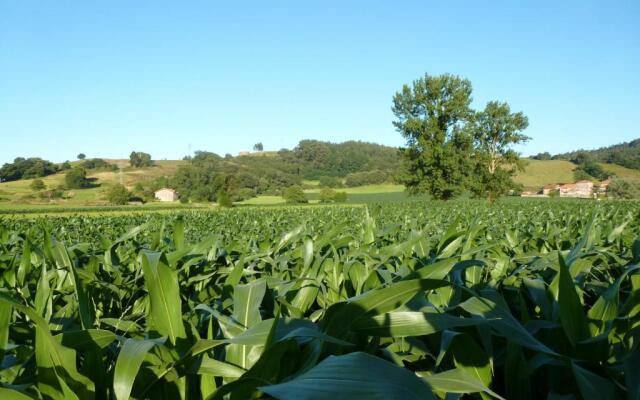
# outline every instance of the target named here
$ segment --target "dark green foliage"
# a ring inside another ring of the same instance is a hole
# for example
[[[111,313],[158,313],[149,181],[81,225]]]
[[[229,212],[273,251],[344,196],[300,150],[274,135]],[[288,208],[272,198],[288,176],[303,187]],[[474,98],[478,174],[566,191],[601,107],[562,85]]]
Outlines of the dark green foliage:
[[[153,162],[151,158],[151,155],[147,153],[141,152],[132,151],[129,158],[131,166],[135,168],[148,167],[153,165]]]
[[[330,176],[321,176],[319,179],[319,186],[321,187],[334,188],[339,188],[343,186],[342,179],[338,177]]]
[[[77,159],[80,160],[84,160],[86,157],[87,156],[83,153],[79,153],[77,156]]]
[[[532,159],[539,160],[551,160],[552,158],[551,154],[548,152],[542,152],[544,153],[539,153],[531,157]]]
[[[82,167],[88,170],[89,169],[97,170],[112,171],[118,170],[118,168],[115,164],[111,164],[102,159],[98,158],[86,159],[82,164]]]
[[[216,196],[216,200],[217,204],[221,207],[229,208],[233,206],[233,203],[229,195],[224,189],[221,189],[217,191]]]
[[[517,172],[524,170],[524,165],[520,162],[519,155],[510,147],[516,144],[521,144],[530,138],[520,133],[528,127],[528,119],[522,112],[512,113],[508,104],[492,101],[486,105],[484,110],[476,114],[471,126],[473,132],[474,142],[473,162],[475,166],[475,173],[471,182],[471,189],[478,197],[485,197],[491,200],[506,194],[510,190],[517,188],[513,179]]]
[[[253,150],[256,151],[262,152],[264,149],[263,145],[260,141],[253,146]]]
[[[65,174],[65,187],[68,189],[81,189],[90,187],[91,185],[90,181],[87,177],[86,170],[81,167],[74,167]]]
[[[640,198],[640,184],[637,183],[639,182],[622,179],[613,179],[610,183],[608,187],[607,195],[614,198],[623,199],[636,199]]]
[[[348,200],[348,196],[346,192],[336,192],[333,197],[333,201],[337,203],[343,203],[347,201]]]
[[[607,171],[600,165],[596,161],[591,153],[580,151],[573,156],[570,161],[577,165],[576,169],[574,171],[574,180],[604,180],[614,175]]]
[[[494,101],[488,103],[483,111],[475,112],[470,108],[472,87],[468,80],[452,75],[447,74],[439,76],[426,75],[394,94],[392,110],[397,119],[392,123],[406,140],[406,148],[401,150],[405,163],[405,172],[399,177],[411,194],[427,193],[437,199],[448,200],[469,190],[478,196],[493,198],[504,194],[516,187],[512,179],[515,174],[522,166],[519,161],[519,156],[510,146],[527,141],[527,137],[521,133],[528,125],[528,119],[521,113],[511,113],[508,104]]]
[[[461,193],[467,185],[472,165],[469,157],[473,147],[472,138],[463,128],[465,123],[474,115],[470,108],[472,87],[470,81],[452,75],[447,74],[439,76],[427,75],[413,82],[412,86],[404,85],[401,91],[394,95],[392,110],[396,118],[393,124],[406,140],[406,148],[402,149],[406,170],[401,179],[410,193],[428,193],[438,199],[450,199]]]
[[[3,363],[0,392],[3,398],[64,399],[188,398],[193,399],[349,399],[554,398],[597,399],[639,398],[638,347],[640,252],[637,202],[501,200],[489,207],[485,201],[422,202],[352,206],[305,206],[94,215],[80,214],[38,218],[0,217],[0,350]]]
[[[387,182],[391,180],[389,175],[383,171],[377,170],[372,171],[358,172],[347,175],[345,181],[345,185],[348,187],[355,187],[359,186],[377,184],[381,184]]]
[[[320,191],[319,195],[319,199],[321,203],[328,203],[333,202],[336,194],[335,190],[328,188],[324,188]]]
[[[330,176],[343,177],[351,173],[375,170],[380,170],[394,172],[400,168],[400,160],[397,149],[367,142],[351,141],[340,143],[333,143],[314,140],[301,140],[293,151],[279,151],[280,156],[287,162],[293,163],[301,175],[307,179],[318,179],[323,176]]]
[[[125,186],[118,184],[116,184],[109,189],[107,193],[106,198],[109,203],[113,205],[123,205],[128,203],[131,197],[131,194]]]
[[[299,185],[295,185],[289,187],[284,190],[282,196],[284,200],[288,203],[307,203],[308,201],[302,187],[298,186]]]
[[[575,181],[586,180],[594,180],[594,177],[593,177],[584,171],[583,169],[578,168],[574,170],[574,179]]]
[[[577,180],[604,180],[614,175],[607,171],[600,165],[592,160],[588,160],[584,161],[574,170],[574,179]]]
[[[43,180],[41,179],[35,179],[31,182],[30,187],[31,189],[35,191],[38,191],[46,189],[46,186]]]
[[[179,168],[171,181],[171,185],[176,187],[180,193],[196,201],[214,201],[217,190],[224,189],[233,200],[245,199],[261,194],[279,194],[286,187],[300,183],[300,177],[293,174],[290,167],[279,158],[270,156],[260,157],[240,157],[230,160],[224,159],[214,153],[197,151],[189,164]]]
[[[47,176],[55,173],[58,171],[58,167],[54,164],[40,158],[25,158],[19,157],[14,159],[14,163],[5,163],[0,169],[0,181],[12,181],[22,179],[29,179]]]
[[[596,162],[615,164],[634,169],[640,169],[640,139],[636,139],[629,142],[626,142],[612,146],[604,147],[594,150],[580,150],[567,153],[558,154],[553,157],[555,159],[576,160],[581,153],[587,155]]]

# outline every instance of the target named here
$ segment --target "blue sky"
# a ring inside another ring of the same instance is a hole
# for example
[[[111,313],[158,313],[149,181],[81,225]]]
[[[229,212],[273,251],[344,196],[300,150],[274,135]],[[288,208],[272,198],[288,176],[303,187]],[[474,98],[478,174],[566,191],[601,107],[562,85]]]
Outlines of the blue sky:
[[[18,156],[39,156],[56,161],[72,159],[80,152],[99,157],[126,157],[132,149],[150,152],[156,158],[179,158],[197,149],[226,154],[249,149],[260,140],[268,150],[293,147],[303,137],[337,141],[356,139],[398,146],[404,142],[392,126],[391,97],[401,86],[425,74],[452,73],[469,78],[474,85],[474,105],[479,108],[492,99],[507,101],[515,111],[524,111],[531,121],[526,133],[534,139],[518,149],[527,155],[543,151],[557,152],[602,146],[640,137],[640,1],[511,2],[473,1],[315,1],[280,2],[150,1],[26,1],[0,0],[0,163]]]

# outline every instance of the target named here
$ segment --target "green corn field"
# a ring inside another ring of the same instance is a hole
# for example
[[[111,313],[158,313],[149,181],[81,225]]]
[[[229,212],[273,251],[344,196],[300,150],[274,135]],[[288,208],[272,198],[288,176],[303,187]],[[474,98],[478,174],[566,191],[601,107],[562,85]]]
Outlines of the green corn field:
[[[375,204],[364,206],[305,206],[135,213],[119,215],[0,216],[0,399],[334,399],[640,399],[640,203],[533,200],[488,203],[472,201]]]

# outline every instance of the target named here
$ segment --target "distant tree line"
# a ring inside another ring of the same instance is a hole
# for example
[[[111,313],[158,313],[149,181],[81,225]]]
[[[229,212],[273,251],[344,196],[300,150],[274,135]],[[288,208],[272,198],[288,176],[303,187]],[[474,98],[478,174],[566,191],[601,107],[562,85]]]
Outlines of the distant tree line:
[[[241,201],[261,194],[282,195],[284,190],[293,186],[300,187],[304,179],[318,179],[321,187],[334,188],[380,183],[392,181],[399,172],[401,162],[397,148],[356,141],[333,143],[314,140],[303,140],[292,150],[285,149],[262,156],[253,156],[233,157],[229,155],[222,157],[212,152],[198,151],[192,156],[183,158],[189,163],[180,167],[168,184],[179,191],[182,196],[194,201],[217,201],[219,193],[224,193],[233,201]],[[260,142],[254,148],[259,149]]]
[[[282,159],[298,165],[300,175],[306,179],[317,179],[324,176],[344,177],[352,173],[376,170],[388,172],[397,172],[401,164],[398,149],[382,145],[358,141],[349,141],[341,143],[333,143],[315,140],[302,140],[292,151],[284,150],[279,153]]]
[[[531,158],[541,160],[556,159],[573,161],[579,158],[581,154],[587,154],[594,162],[615,164],[634,169],[640,169],[640,139],[636,139],[628,142],[600,148],[593,150],[578,150],[570,152],[557,154],[552,156],[547,152],[537,154]]]
[[[51,162],[37,157],[29,158],[18,157],[14,159],[13,163],[5,163],[0,169],[0,181],[12,181],[22,179],[29,179],[43,177],[59,172],[61,167]]]

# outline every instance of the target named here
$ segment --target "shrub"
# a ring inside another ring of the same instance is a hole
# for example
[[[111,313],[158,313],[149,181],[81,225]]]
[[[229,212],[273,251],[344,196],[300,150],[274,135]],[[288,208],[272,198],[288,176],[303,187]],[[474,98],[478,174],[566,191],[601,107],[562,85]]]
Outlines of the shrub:
[[[231,197],[233,201],[243,201],[252,198],[256,196],[256,192],[254,189],[248,188],[243,188],[235,190],[233,193],[232,191]]]
[[[343,186],[342,181],[343,180],[337,177],[327,176],[323,176],[319,178],[319,184],[321,187],[332,188],[339,188]]]
[[[41,179],[35,179],[31,182],[30,187],[31,189],[35,191],[38,191],[46,189],[46,186],[43,180]]]
[[[109,171],[114,171],[119,169],[115,164],[111,164],[99,158],[89,159],[85,160],[82,164],[83,168],[88,169],[100,170]]]
[[[60,199],[64,197],[64,190],[59,188],[55,188],[55,189],[46,190],[39,193],[38,196],[42,199],[52,200],[53,199]]]
[[[284,190],[282,196],[286,203],[308,203],[308,200],[302,188],[298,185],[294,185],[289,187]]]
[[[75,167],[68,171],[65,175],[65,184],[68,189],[77,189],[86,188],[90,186],[90,182],[87,178],[85,169],[81,167]]]
[[[341,203],[343,203],[347,201],[348,197],[347,193],[345,192],[336,192],[334,196],[334,202]]]
[[[374,171],[359,172],[347,175],[345,182],[347,187],[353,187],[367,185],[384,183],[389,180],[389,176],[384,171],[376,170],[372,170]]]
[[[111,204],[118,205],[122,205],[127,204],[132,194],[121,184],[117,184],[110,188],[107,194],[107,201]]]
[[[221,189],[216,194],[216,200],[217,204],[221,207],[229,208],[233,206],[232,200],[226,191]]]
[[[638,183],[632,181],[621,179],[615,179],[609,184],[608,189],[607,195],[614,198],[623,199],[635,199],[640,198],[640,188]]]
[[[334,201],[336,193],[333,189],[325,188],[320,191],[319,198],[321,203],[329,203]]]

